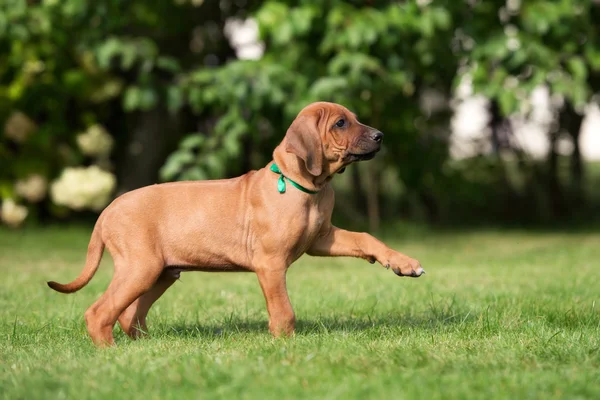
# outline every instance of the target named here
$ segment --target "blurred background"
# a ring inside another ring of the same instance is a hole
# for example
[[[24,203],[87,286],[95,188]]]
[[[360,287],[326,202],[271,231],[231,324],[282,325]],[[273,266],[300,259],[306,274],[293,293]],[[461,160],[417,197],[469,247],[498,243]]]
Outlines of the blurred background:
[[[397,221],[437,225],[562,225],[594,221],[600,209],[600,24],[600,1],[591,0],[461,0],[359,1],[145,0],[3,0],[0,4],[0,186],[2,224],[14,227],[62,222],[92,221],[115,195],[155,182],[233,177],[265,165],[297,112],[311,101],[336,101],[356,112],[361,121],[385,132],[384,150],[373,161],[353,166],[333,180],[337,193],[336,218],[353,227],[376,231]]]

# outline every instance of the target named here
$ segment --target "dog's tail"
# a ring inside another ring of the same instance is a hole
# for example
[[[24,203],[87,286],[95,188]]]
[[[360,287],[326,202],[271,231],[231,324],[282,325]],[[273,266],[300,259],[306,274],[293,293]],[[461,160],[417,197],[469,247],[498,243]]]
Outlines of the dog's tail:
[[[72,293],[78,291],[87,284],[91,280],[98,268],[103,255],[105,245],[101,236],[101,218],[99,218],[94,227],[89,244],[88,249],[85,267],[79,276],[73,281],[67,284],[61,284],[53,281],[47,282],[49,287],[61,293]]]

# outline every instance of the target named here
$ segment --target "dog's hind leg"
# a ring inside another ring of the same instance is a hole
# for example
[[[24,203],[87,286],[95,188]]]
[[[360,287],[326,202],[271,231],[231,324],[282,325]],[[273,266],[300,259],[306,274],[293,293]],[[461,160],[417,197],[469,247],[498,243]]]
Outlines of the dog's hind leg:
[[[147,333],[146,317],[150,308],[179,277],[179,272],[170,270],[164,270],[152,288],[145,293],[136,300],[120,315],[118,320],[124,332],[132,338],[135,339],[144,335]]]
[[[140,297],[151,289],[161,274],[163,268],[162,261],[156,260],[137,260],[132,263],[127,263],[122,259],[115,258],[115,272],[112,280],[106,292],[86,311],[85,316],[88,331],[94,343],[99,346],[114,345],[112,330],[118,318],[124,310]]]

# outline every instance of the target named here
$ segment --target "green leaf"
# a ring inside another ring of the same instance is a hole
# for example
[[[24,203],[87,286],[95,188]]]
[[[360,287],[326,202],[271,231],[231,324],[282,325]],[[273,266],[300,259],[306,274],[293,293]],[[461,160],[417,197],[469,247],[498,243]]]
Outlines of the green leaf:
[[[219,156],[219,154],[215,152],[208,153],[204,157],[204,161],[208,169],[211,173],[211,175],[216,176],[223,176],[225,171],[225,164],[223,160]]]
[[[600,69],[600,49],[592,45],[588,44],[585,48],[585,56],[588,62],[591,69],[595,71],[599,71]]]
[[[498,98],[498,102],[500,107],[501,113],[505,116],[510,116],[516,110],[517,102],[515,97],[513,93],[507,90],[500,91]]]
[[[131,86],[125,90],[123,101],[123,107],[125,111],[130,112],[136,110],[140,110],[147,111],[155,107],[158,102],[158,97],[154,89],[147,87]]]
[[[199,166],[194,166],[186,169],[182,172],[181,176],[181,180],[205,180],[209,179],[209,177],[205,171]]]
[[[230,135],[226,136],[223,142],[223,147],[226,151],[228,155],[228,157],[237,157],[241,152],[241,145],[240,141],[238,137],[235,137],[238,135]]]
[[[586,81],[588,73],[587,67],[583,59],[578,56],[574,56],[567,61],[567,65],[569,70],[575,79],[582,81]]]
[[[74,92],[81,92],[83,88],[87,82],[87,76],[83,70],[76,69],[66,70],[63,76],[63,82],[67,90]]]
[[[199,148],[204,144],[206,140],[204,136],[200,133],[196,133],[188,136],[184,138],[180,144],[180,148],[188,150],[194,150]]]
[[[581,108],[582,110],[590,100],[590,91],[585,83],[574,83],[571,87],[568,96],[571,100],[576,108]]]
[[[436,25],[442,30],[446,30],[450,28],[451,24],[451,16],[449,12],[444,8],[436,7],[431,10],[433,19]]]
[[[150,110],[154,108],[158,102],[158,97],[154,89],[149,87],[145,87],[140,90],[139,104],[138,108],[144,111]]]
[[[289,11],[288,7],[284,3],[273,1],[269,1],[257,12],[256,17],[258,22],[261,27],[268,30],[272,30],[274,26],[278,25],[285,18]]]
[[[324,100],[337,91],[342,91],[347,88],[348,84],[347,80],[342,77],[324,77],[315,81],[309,90],[314,95],[318,98],[322,96]]]
[[[161,69],[171,72],[175,73],[180,71],[181,69],[179,62],[174,58],[172,57],[165,56],[161,56],[157,58],[156,62],[156,66]]]
[[[292,11],[289,16],[296,34],[303,35],[310,30],[313,19],[315,13],[313,8],[305,6],[303,7],[297,8]]]
[[[420,23],[421,31],[422,33],[425,38],[430,38],[433,36],[435,28],[435,24],[434,17],[431,12],[432,11],[425,11],[422,16],[421,19],[421,25]]]
[[[188,96],[188,100],[191,107],[194,112],[199,113],[202,111],[204,104],[203,98],[204,94],[203,90],[196,86],[192,86],[189,90]]]
[[[161,180],[166,181],[170,181],[175,179],[181,170],[181,165],[177,162],[172,160],[172,157],[169,157],[164,165],[160,170],[159,173]]]
[[[128,44],[121,47],[121,68],[124,70],[129,70],[134,64],[138,55],[135,47]]]
[[[121,50],[121,43],[118,39],[113,37],[108,39],[103,43],[99,45],[96,51],[96,55],[98,63],[98,66],[102,69],[108,69],[112,60]]]
[[[278,27],[277,31],[273,39],[275,44],[282,45],[286,45],[290,43],[292,39],[293,35],[293,26],[290,20],[285,20],[280,23]]]
[[[182,167],[187,164],[193,163],[195,159],[195,158],[194,154],[188,151],[184,150],[180,150],[172,154],[170,158],[170,161]]]
[[[178,86],[174,85],[167,88],[167,104],[168,110],[172,113],[179,111],[183,107],[184,101],[184,95],[183,90]]]
[[[138,86],[130,86],[125,90],[123,98],[123,107],[126,112],[130,112],[135,110],[139,108],[139,105],[141,101],[141,92]]]

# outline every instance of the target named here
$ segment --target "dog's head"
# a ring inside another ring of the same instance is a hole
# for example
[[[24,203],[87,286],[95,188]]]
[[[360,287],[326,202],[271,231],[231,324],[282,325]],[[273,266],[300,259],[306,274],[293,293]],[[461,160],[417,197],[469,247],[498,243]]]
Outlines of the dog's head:
[[[360,123],[355,114],[339,104],[324,102],[317,102],[309,105],[300,112],[287,131],[284,143],[286,152],[294,154],[304,161],[307,170],[312,176],[330,175],[343,172],[346,166],[353,162],[372,159],[380,149],[383,137],[383,133],[376,129]]]

